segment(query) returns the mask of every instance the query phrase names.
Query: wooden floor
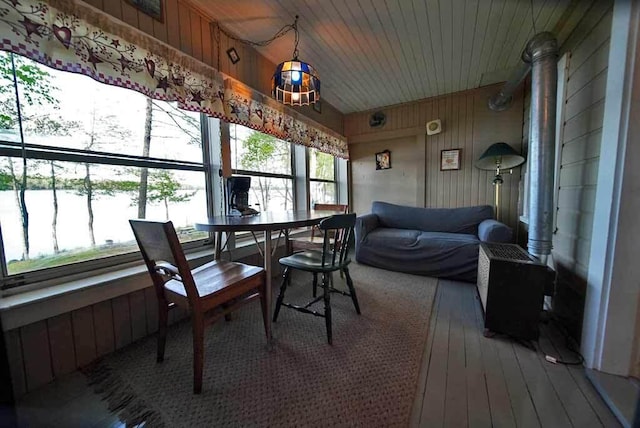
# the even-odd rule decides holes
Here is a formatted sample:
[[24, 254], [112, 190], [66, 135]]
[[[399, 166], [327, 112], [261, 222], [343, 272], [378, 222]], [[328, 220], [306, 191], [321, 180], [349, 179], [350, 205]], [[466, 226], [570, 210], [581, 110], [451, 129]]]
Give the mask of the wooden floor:
[[[587, 379], [581, 366], [554, 365], [546, 362], [543, 355], [504, 338], [497, 337], [489, 339], [482, 335], [482, 313], [473, 284], [441, 280], [433, 307], [429, 336], [421, 371], [419, 391], [410, 425], [416, 427], [505, 427], [528, 426], [558, 427], [573, 426], [577, 427], [620, 426], [613, 415]], [[117, 416], [108, 410], [106, 404], [87, 384], [83, 375], [76, 372], [22, 398], [18, 406], [19, 426], [32, 427], [77, 427], [116, 428], [127, 426]], [[554, 329], [545, 327], [539, 343], [547, 354], [559, 355], [568, 359], [574, 357], [562, 350], [563, 339]]]
[[418, 397], [414, 405], [411, 427], [514, 427], [518, 426], [567, 427], [618, 427], [619, 423], [587, 379], [583, 367], [548, 363], [540, 349], [547, 354], [575, 361], [575, 357], [564, 348], [565, 341], [552, 322], [542, 326], [542, 333], [539, 342], [535, 343], [536, 351], [503, 337], [485, 338], [483, 334], [483, 321], [480, 303], [473, 284], [440, 280], [432, 314], [429, 337], [421, 371]]

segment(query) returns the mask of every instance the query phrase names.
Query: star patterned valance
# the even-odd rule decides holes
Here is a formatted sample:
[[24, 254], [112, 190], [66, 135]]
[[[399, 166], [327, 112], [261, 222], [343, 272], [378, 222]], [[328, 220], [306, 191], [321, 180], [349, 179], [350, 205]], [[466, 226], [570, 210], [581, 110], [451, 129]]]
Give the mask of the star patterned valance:
[[348, 158], [346, 138], [281, 105], [232, 78], [141, 32], [124, 25], [108, 15], [76, 1], [48, 0], [0, 0], [0, 49], [16, 53], [53, 68], [87, 75], [101, 82], [138, 91], [154, 99], [177, 102], [181, 109], [199, 112], [231, 122], [241, 124], [285, 140], [311, 147], [339, 157]]

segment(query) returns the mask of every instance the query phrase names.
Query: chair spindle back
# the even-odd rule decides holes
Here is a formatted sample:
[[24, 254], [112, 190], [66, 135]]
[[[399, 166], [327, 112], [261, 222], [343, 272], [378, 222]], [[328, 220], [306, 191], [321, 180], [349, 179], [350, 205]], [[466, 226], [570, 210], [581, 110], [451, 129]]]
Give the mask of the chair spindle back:
[[356, 213], [335, 215], [325, 219], [320, 222], [319, 227], [324, 233], [322, 264], [324, 267], [328, 264], [334, 265], [342, 263], [348, 257], [349, 245], [353, 232], [356, 220]]

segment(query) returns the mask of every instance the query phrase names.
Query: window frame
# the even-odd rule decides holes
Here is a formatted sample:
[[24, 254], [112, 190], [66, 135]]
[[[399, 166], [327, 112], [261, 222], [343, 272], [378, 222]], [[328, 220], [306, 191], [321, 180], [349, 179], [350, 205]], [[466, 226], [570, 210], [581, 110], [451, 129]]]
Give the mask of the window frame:
[[309, 189], [309, 203], [308, 209], [313, 209], [311, 198], [311, 183], [315, 182], [318, 183], [322, 183], [333, 184], [334, 190], [335, 200], [330, 203], [338, 204], [340, 199], [339, 191], [338, 174], [339, 174], [338, 167], [338, 161], [336, 156], [328, 154], [333, 157], [333, 180], [314, 178], [311, 177], [310, 160], [312, 154], [312, 150], [318, 150], [312, 148], [306, 147], [306, 153], [307, 161], [306, 163], [308, 172], [307, 173], [307, 185]]
[[[21, 159], [26, 156], [27, 160], [49, 160], [71, 162], [80, 164], [85, 163], [127, 167], [142, 167], [158, 169], [203, 172], [205, 185], [211, 180], [210, 168], [206, 158], [206, 151], [205, 146], [209, 144], [208, 129], [203, 123], [204, 117], [200, 113], [200, 127], [202, 146], [202, 162], [166, 159], [123, 154], [111, 152], [60, 147], [4, 140], [0, 140], [0, 156]], [[101, 270], [134, 263], [139, 264], [141, 257], [140, 250], [71, 263], [12, 274], [9, 274], [4, 249], [4, 242], [0, 224], [0, 296], [9, 290], [14, 291], [19, 287], [35, 286], [27, 289], [41, 288], [35, 284], [41, 283], [45, 286], [53, 285], [66, 281], [69, 277], [82, 278], [97, 275]], [[183, 248], [188, 252], [211, 243], [211, 234], [209, 237], [183, 243]], [[206, 190], [207, 211], [213, 203], [212, 195]]]

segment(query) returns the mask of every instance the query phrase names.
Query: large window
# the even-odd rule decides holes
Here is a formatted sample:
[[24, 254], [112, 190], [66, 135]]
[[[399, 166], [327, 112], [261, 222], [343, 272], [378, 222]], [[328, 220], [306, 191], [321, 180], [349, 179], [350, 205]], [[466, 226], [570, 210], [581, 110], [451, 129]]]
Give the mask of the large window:
[[293, 210], [294, 205], [294, 176], [292, 170], [292, 148], [290, 143], [278, 139], [270, 135], [255, 131], [240, 125], [230, 124], [230, 133], [231, 163], [233, 174], [252, 177], [249, 204], [259, 211]]
[[[2, 52], [0, 58], [0, 213], [4, 261], [1, 271], [4, 285], [16, 283], [15, 275], [48, 269], [48, 275], [65, 274], [65, 265], [86, 261], [115, 264], [123, 260], [119, 255], [137, 251], [128, 218], [172, 219], [183, 241], [203, 239], [205, 234], [194, 231], [192, 225], [207, 213], [200, 115], [180, 110], [173, 104], [152, 100], [136, 92], [99, 83], [85, 76], [53, 70], [14, 54], [19, 98], [16, 98], [10, 54]], [[83, 269], [75, 266], [73, 272]]]
[[333, 204], [337, 203], [336, 168], [335, 157], [329, 154], [324, 153], [314, 149], [308, 149], [309, 153], [309, 173], [310, 197], [311, 209], [317, 203], [324, 203]]
[[[128, 262], [140, 262], [140, 256], [128, 220], [134, 218], [172, 221], [186, 249], [200, 247], [208, 235], [194, 230], [194, 223], [211, 213], [222, 214], [222, 186], [217, 171], [223, 150], [218, 131], [219, 121], [179, 109], [176, 104], [151, 99], [135, 91], [103, 84], [83, 75], [53, 70], [14, 54], [15, 70], [9, 53], [0, 52], [0, 285], [2, 289], [43, 281], [54, 283], [71, 274], [91, 275], [95, 270]], [[289, 143], [242, 126], [222, 123], [230, 132], [231, 163], [233, 174], [252, 177], [249, 203], [259, 211], [295, 210], [297, 200], [307, 200], [305, 180], [311, 179], [311, 202], [335, 202], [338, 184], [343, 185], [333, 156], [309, 150], [309, 171], [305, 170], [304, 150]]]

